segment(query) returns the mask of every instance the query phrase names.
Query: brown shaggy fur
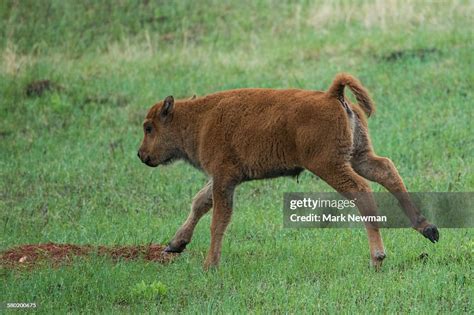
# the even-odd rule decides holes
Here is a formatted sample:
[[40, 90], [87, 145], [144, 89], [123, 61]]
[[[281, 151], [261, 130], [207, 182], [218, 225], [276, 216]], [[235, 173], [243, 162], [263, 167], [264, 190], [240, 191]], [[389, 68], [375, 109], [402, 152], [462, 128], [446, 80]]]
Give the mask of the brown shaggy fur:
[[[153, 167], [180, 159], [185, 160], [208, 175], [210, 180], [194, 199], [189, 216], [167, 247], [168, 252], [181, 252], [191, 240], [194, 229], [200, 218], [212, 208], [211, 245], [205, 264], [205, 268], [217, 265], [220, 258], [223, 235], [231, 218], [234, 189], [244, 181], [282, 176], [294, 176], [306, 169], [323, 179], [344, 196], [353, 197], [359, 193], [356, 203], [362, 215], [376, 215], [376, 206], [366, 179], [380, 183], [397, 197], [415, 229], [434, 242], [438, 240], [438, 230], [424, 218], [411, 200], [394, 164], [387, 158], [379, 157], [374, 153], [368, 133], [366, 117], [374, 112], [375, 106], [366, 90], [358, 80], [347, 74], [338, 74], [327, 92], [292, 89], [283, 90], [267, 89], [240, 89], [220, 92], [202, 97], [176, 101], [170, 96], [150, 109], [144, 122], [145, 135], [138, 154], [143, 162]], [[377, 224], [368, 223], [367, 228], [372, 263], [377, 269], [386, 255]], [[343, 94], [346, 85], [355, 96], [358, 104], [352, 104]]]

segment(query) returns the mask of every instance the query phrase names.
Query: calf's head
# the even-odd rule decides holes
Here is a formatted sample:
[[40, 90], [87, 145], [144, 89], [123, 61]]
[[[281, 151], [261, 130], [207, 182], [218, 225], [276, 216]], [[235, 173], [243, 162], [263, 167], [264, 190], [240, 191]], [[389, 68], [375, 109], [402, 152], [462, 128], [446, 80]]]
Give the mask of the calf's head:
[[150, 109], [144, 121], [143, 125], [144, 137], [137, 154], [141, 161], [147, 165], [153, 167], [155, 167], [161, 164], [167, 164], [177, 157], [176, 154], [176, 135], [173, 131], [171, 123], [173, 115], [174, 100], [172, 96], [168, 96], [164, 101], [157, 104]]

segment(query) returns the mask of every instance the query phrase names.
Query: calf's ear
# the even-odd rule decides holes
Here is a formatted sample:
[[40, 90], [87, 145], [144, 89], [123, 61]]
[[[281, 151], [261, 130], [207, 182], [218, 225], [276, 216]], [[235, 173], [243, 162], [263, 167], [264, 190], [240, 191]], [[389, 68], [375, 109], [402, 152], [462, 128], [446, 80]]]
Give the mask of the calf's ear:
[[171, 114], [173, 110], [174, 104], [174, 100], [173, 96], [167, 96], [164, 101], [162, 107], [160, 111], [160, 118], [162, 119], [166, 119], [171, 116]]

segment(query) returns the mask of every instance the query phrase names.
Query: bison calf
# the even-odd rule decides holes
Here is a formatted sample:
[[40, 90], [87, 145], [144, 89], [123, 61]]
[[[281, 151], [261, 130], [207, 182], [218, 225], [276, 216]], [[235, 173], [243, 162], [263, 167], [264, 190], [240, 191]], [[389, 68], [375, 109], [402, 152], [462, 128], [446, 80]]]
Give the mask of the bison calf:
[[[167, 252], [181, 252], [191, 240], [195, 226], [203, 215], [213, 208], [211, 228], [211, 245], [204, 265], [206, 269], [219, 264], [223, 236], [232, 214], [233, 195], [236, 186], [245, 181], [283, 176], [294, 176], [306, 169], [318, 176], [340, 193], [349, 198], [360, 192], [356, 204], [362, 215], [376, 215], [376, 207], [369, 185], [365, 179], [377, 182], [395, 195], [415, 229], [433, 242], [439, 241], [438, 229], [424, 218], [409, 197], [405, 186], [394, 165], [390, 159], [378, 156], [374, 153], [368, 133], [366, 117], [374, 112], [375, 106], [366, 90], [357, 79], [347, 74], [338, 74], [327, 92], [292, 89], [283, 90], [267, 89], [240, 89], [220, 92], [202, 97], [176, 101], [170, 96], [150, 109], [143, 124], [144, 136], [138, 155], [142, 162], [152, 167], [182, 159], [206, 173], [211, 179], [194, 198], [189, 216], [166, 248]], [[376, 268], [380, 267], [385, 255], [384, 248], [378, 227], [372, 223], [366, 223], [369, 242], [371, 261]], [[355, 96], [358, 104], [352, 104], [343, 94], [346, 85]]]

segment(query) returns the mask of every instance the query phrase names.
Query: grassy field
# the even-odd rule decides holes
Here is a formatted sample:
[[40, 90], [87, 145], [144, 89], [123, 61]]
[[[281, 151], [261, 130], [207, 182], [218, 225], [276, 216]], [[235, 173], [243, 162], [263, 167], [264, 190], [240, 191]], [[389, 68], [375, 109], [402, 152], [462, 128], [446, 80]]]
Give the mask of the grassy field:
[[[0, 1], [0, 251], [19, 244], [54, 242], [97, 245], [167, 243], [187, 215], [193, 195], [207, 182], [205, 176], [182, 162], [156, 169], [145, 167], [135, 155], [142, 137], [141, 123], [149, 107], [171, 93], [177, 98], [242, 87], [326, 89], [336, 73], [343, 71], [356, 75], [371, 92], [379, 108], [370, 121], [371, 134], [377, 154], [393, 159], [410, 191], [474, 191], [473, 85], [474, 81], [472, 20], [474, 5], [472, 1], [318, 1], [158, 1]], [[368, 268], [368, 246], [364, 229], [283, 229], [282, 224], [283, 193], [290, 191], [332, 191], [326, 184], [305, 171], [298, 182], [288, 178], [251, 182], [237, 188], [234, 216], [224, 240], [222, 262], [218, 271], [203, 272], [202, 265], [209, 243], [209, 215], [202, 219], [187, 250], [174, 262], [167, 266], [142, 261], [113, 263], [102, 257], [76, 260], [73, 264], [57, 268], [47, 266], [27, 272], [3, 268], [0, 273], [0, 302], [37, 302], [37, 312], [88, 312], [279, 313], [323, 312], [328, 313], [473, 312], [474, 229], [440, 229], [441, 240], [436, 246], [411, 229], [382, 230], [388, 257], [379, 274]], [[27, 96], [24, 89], [31, 81], [49, 79], [61, 86], [40, 96]], [[429, 256], [425, 262], [417, 259], [422, 252]], [[374, 191], [384, 191], [379, 185], [373, 185]]]

